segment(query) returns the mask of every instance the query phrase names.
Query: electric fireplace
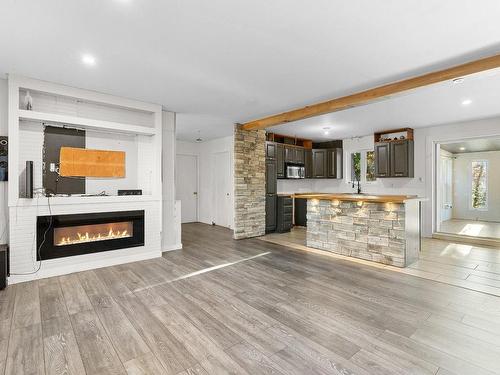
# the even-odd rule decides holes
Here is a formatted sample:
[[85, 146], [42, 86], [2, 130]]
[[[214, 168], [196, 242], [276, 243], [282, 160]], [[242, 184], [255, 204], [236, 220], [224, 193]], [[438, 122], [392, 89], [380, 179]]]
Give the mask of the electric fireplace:
[[41, 216], [37, 217], [37, 260], [44, 260], [79, 255], [140, 246], [144, 246], [144, 211], [122, 211], [120, 212], [112, 212], [64, 215]]

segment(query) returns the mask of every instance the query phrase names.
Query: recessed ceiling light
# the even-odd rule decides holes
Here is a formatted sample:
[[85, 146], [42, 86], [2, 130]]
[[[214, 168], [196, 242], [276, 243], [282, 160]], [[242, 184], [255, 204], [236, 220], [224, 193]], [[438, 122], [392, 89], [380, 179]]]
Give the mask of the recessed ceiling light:
[[203, 140], [200, 135], [200, 131], [197, 131], [198, 134], [198, 138], [195, 140], [197, 143], [201, 143]]
[[96, 60], [95, 57], [89, 54], [84, 54], [82, 57], [82, 62], [86, 65], [90, 66], [94, 66], [96, 64]]
[[459, 149], [460, 151], [464, 151], [467, 149], [464, 147], [460, 147]]
[[324, 127], [323, 130], [324, 130], [324, 134], [327, 135], [329, 134], [330, 127]]
[[455, 84], [459, 84], [463, 83], [465, 79], [463, 78], [455, 78], [457, 79], [453, 79], [452, 82]]
[[472, 100], [470, 99], [466, 99], [462, 101], [462, 105], [466, 106], [471, 104], [472, 102]]

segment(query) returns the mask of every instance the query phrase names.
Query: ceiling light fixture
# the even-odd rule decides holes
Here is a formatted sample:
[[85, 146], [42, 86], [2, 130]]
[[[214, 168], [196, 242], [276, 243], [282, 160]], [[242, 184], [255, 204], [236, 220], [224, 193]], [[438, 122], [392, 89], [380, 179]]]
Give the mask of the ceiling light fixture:
[[470, 99], [466, 99], [462, 101], [462, 105], [466, 106], [471, 104], [472, 102], [472, 100]]
[[96, 64], [96, 60], [95, 57], [89, 54], [84, 54], [82, 57], [82, 62], [86, 65], [90, 66], [94, 66]]
[[460, 147], [459, 149], [460, 151], [464, 151], [467, 149], [464, 147]]
[[323, 128], [324, 132], [324, 135], [328, 135], [329, 133], [330, 127], [325, 127]]
[[195, 141], [198, 143], [200, 143], [204, 140], [200, 137], [200, 131], [198, 131], [198, 137]]
[[452, 82], [454, 84], [459, 84], [463, 83], [465, 79], [463, 78], [455, 78], [457, 79], [453, 79]]

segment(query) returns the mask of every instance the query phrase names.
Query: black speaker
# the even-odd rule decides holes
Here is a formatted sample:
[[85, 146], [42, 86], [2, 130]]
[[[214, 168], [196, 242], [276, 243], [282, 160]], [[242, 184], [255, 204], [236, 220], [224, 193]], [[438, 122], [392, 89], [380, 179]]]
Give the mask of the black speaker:
[[8, 137], [4, 136], [0, 136], [0, 181], [7, 181], [8, 179]]
[[25, 198], [33, 198], [33, 161], [26, 161], [26, 168], [25, 172], [26, 176], [25, 181]]
[[8, 249], [7, 245], [0, 245], [0, 290], [6, 289], [7, 285], [7, 278], [9, 275], [9, 256]]

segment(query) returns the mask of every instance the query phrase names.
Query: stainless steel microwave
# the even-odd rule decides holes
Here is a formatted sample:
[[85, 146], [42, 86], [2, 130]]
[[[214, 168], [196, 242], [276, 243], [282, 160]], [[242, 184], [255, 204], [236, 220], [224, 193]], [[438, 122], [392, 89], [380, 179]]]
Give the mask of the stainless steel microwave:
[[286, 178], [289, 179], [304, 179], [305, 177], [305, 168], [304, 166], [294, 165], [287, 165], [286, 168]]

